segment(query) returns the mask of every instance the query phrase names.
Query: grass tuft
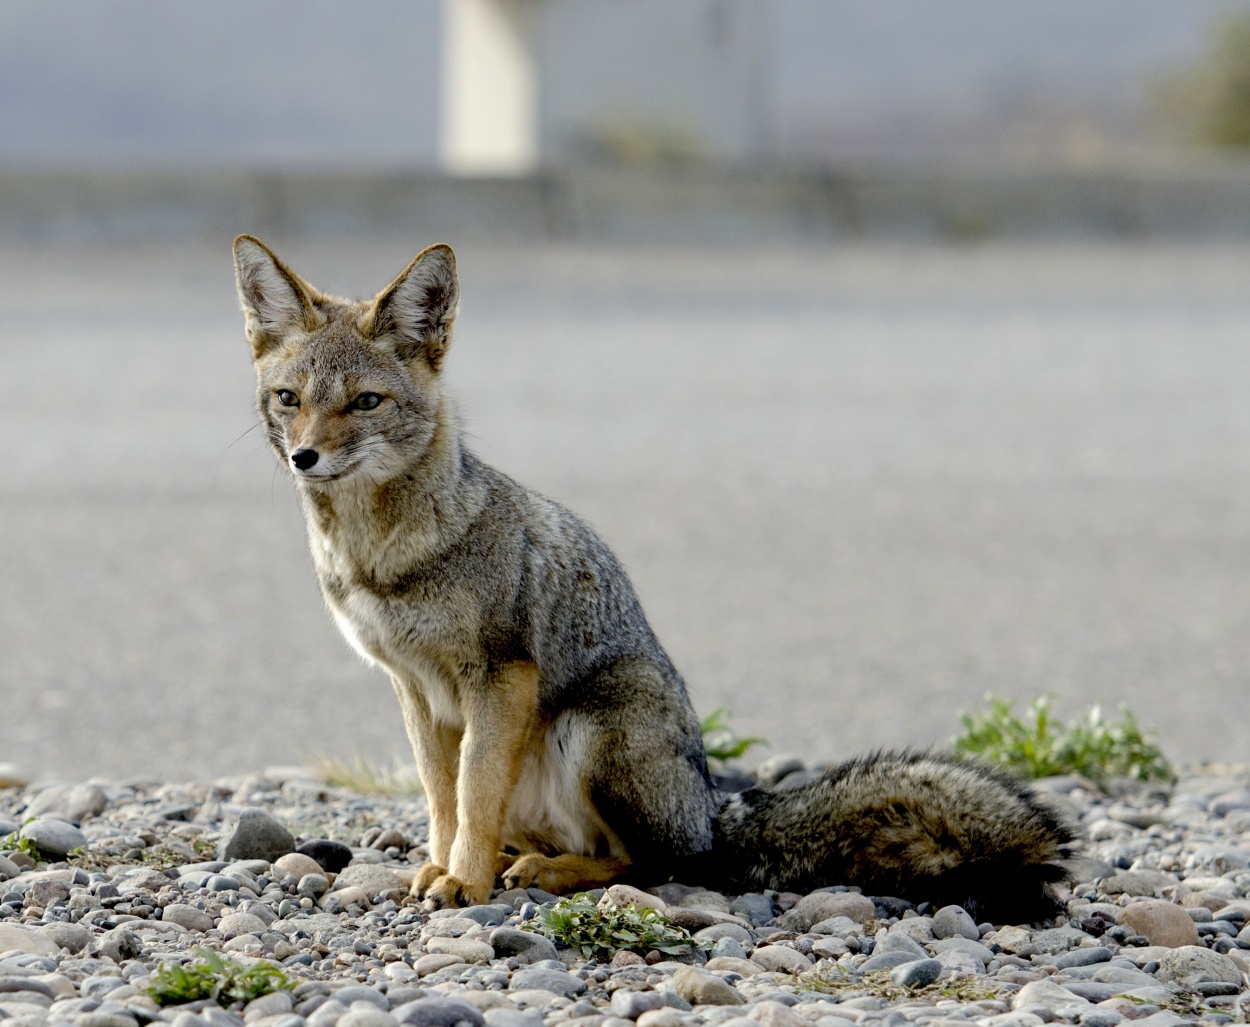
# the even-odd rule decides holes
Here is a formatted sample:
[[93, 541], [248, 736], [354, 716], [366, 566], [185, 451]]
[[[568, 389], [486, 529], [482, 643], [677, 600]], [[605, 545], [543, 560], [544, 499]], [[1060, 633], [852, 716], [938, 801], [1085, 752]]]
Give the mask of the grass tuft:
[[224, 1006], [247, 1002], [275, 991], [292, 989], [296, 984], [276, 964], [261, 961], [247, 967], [209, 949], [200, 949], [198, 961], [184, 965], [173, 961], [162, 963], [146, 993], [160, 1006], [174, 1005], [206, 999], [214, 1001]]
[[986, 694], [983, 707], [960, 718], [965, 732], [953, 740], [955, 751], [984, 758], [1015, 775], [1029, 779], [1072, 773], [1081, 774], [1100, 786], [1113, 777], [1121, 776], [1143, 781], [1175, 782], [1175, 771], [1151, 735], [1141, 730], [1133, 714], [1122, 704], [1119, 722], [1105, 720], [1097, 704], [1082, 717], [1064, 724], [1053, 715], [1049, 696], [1035, 699], [1020, 718], [1014, 712], [1014, 702]]
[[591, 893], [580, 893], [560, 900], [552, 906], [539, 909], [536, 920], [526, 924], [525, 929], [543, 934], [562, 946], [577, 950], [586, 958], [609, 959], [619, 951], [628, 950], [644, 953], [653, 949], [669, 955], [688, 954], [698, 945], [688, 933], [655, 909], [618, 906], [606, 898], [602, 906]]
[[424, 794], [416, 768], [398, 758], [389, 766], [375, 762], [357, 751], [350, 759], [324, 756], [317, 759], [314, 770], [327, 786], [344, 788], [363, 794], [374, 794], [404, 796], [412, 796]]
[[44, 858], [33, 840], [26, 838], [21, 838], [18, 832], [14, 832], [6, 836], [0, 838], [0, 851], [9, 852], [21, 852], [37, 862], [43, 862]]
[[753, 746], [759, 745], [768, 746], [767, 740], [760, 737], [740, 738], [729, 724], [732, 715], [726, 708], [718, 708], [701, 721], [700, 727], [707, 756], [709, 763], [717, 763], [724, 767], [730, 760], [740, 758]]

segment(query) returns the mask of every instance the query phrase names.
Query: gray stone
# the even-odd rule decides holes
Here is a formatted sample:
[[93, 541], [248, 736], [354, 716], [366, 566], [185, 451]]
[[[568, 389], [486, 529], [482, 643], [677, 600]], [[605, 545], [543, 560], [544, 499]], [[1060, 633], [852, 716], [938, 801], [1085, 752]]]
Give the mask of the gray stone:
[[286, 854], [295, 851], [295, 840], [289, 830], [264, 810], [256, 807], [248, 807], [241, 811], [234, 829], [222, 839], [219, 848], [219, 858], [230, 861], [252, 859], [266, 860], [271, 863]]
[[237, 912], [222, 917], [218, 925], [218, 929], [223, 935], [228, 934], [240, 935], [249, 934], [258, 934], [264, 932], [266, 925], [264, 921], [251, 913]]
[[123, 926], [118, 926], [104, 933], [100, 938], [97, 944], [101, 955], [118, 963], [128, 959], [138, 958], [142, 954], [143, 945], [138, 936]]
[[333, 992], [334, 998], [350, 1007], [356, 1002], [366, 1002], [384, 1011], [389, 1009], [390, 1004], [386, 995], [374, 988], [361, 985], [349, 985]]
[[48, 956], [57, 956], [60, 950], [58, 945], [36, 929], [20, 925], [0, 922], [0, 952], [18, 950], [22, 952]]
[[30, 803], [24, 812], [25, 817], [37, 817], [51, 813], [61, 813], [77, 825], [87, 818], [100, 815], [108, 806], [108, 800], [102, 788], [92, 784], [72, 785], [54, 785], [41, 791]]
[[359, 887], [370, 900], [384, 894], [399, 893], [400, 897], [408, 891], [403, 879], [397, 873], [382, 866], [362, 864], [347, 867], [337, 876], [332, 889], [332, 893], [351, 887]]
[[473, 1027], [484, 1027], [485, 1022], [482, 1013], [470, 1003], [449, 997], [431, 998], [416, 999], [402, 1005], [391, 1011], [391, 1015], [400, 1023], [408, 1024], [412, 1027], [454, 1027], [458, 1024], [467, 1024]]
[[291, 994], [284, 990], [278, 990], [254, 999], [243, 1008], [244, 1021], [254, 1018], [288, 1012], [293, 1008], [293, 1000]]
[[639, 991], [623, 989], [619, 989], [612, 994], [609, 1007], [612, 1014], [626, 1019], [635, 1020], [641, 1013], [664, 1006], [664, 997], [653, 991]]
[[1168, 951], [1159, 961], [1158, 980], [1191, 984], [1209, 981], [1241, 984], [1242, 976], [1236, 965], [1229, 957], [1200, 946], [1185, 946]]
[[92, 934], [88, 928], [80, 924], [65, 922], [55, 922], [42, 927], [42, 933], [60, 948], [65, 949], [74, 954], [81, 952], [91, 942]]
[[934, 948], [938, 954], [954, 951], [960, 951], [970, 955], [987, 965], [994, 956], [989, 948], [979, 942], [967, 939], [961, 936], [953, 936], [934, 942]]
[[904, 952], [914, 959], [923, 959], [928, 958], [928, 953], [923, 946], [908, 934], [900, 932], [891, 932], [877, 938], [873, 950], [874, 955], [883, 954], [891, 952]]
[[936, 980], [943, 968], [942, 963], [936, 959], [925, 958], [903, 964], [893, 969], [890, 974], [890, 980], [897, 986], [914, 988], [926, 986]]
[[795, 949], [780, 945], [766, 945], [755, 948], [751, 956], [751, 961], [763, 966], [766, 970], [784, 972], [795, 972], [809, 968], [812, 964], [810, 959]]
[[205, 911], [185, 903], [172, 903], [163, 909], [163, 920], [179, 925], [188, 930], [200, 932], [211, 930], [214, 924], [213, 918]]
[[756, 892], [740, 896], [730, 902], [729, 913], [745, 918], [757, 927], [767, 923], [773, 918], [773, 900], [768, 896]]
[[710, 945], [723, 938], [733, 939], [744, 945], [753, 944], [754, 940], [750, 932], [746, 929], [736, 924], [717, 924], [700, 930], [693, 935], [695, 939]]
[[908, 962], [915, 961], [916, 957], [912, 953], [895, 951], [878, 954], [874, 953], [858, 968], [865, 973], [893, 969]]
[[1090, 1003], [1050, 980], [1039, 980], [1027, 984], [1012, 998], [1012, 1008], [1017, 1011], [1023, 1007], [1036, 1005], [1045, 1007], [1053, 1012], [1063, 1015], [1060, 1011], [1075, 1006], [1082, 1010], [1089, 1007]]
[[536, 1010], [520, 1010], [509, 1008], [500, 1007], [486, 1010], [483, 1015], [488, 1027], [543, 1027], [542, 1015]]
[[948, 905], [937, 911], [932, 917], [932, 931], [935, 939], [948, 939], [954, 937], [961, 937], [975, 942], [979, 940], [980, 933], [975, 922], [963, 907], [956, 905]]
[[1097, 947], [1075, 949], [1056, 956], [1052, 961], [1055, 966], [1061, 969], [1086, 966], [1110, 961], [1113, 954], [1109, 948], [1099, 946]]
[[64, 857], [74, 850], [85, 847], [87, 843], [86, 836], [76, 827], [62, 820], [50, 819], [38, 819], [23, 826], [19, 837], [30, 841], [44, 854], [51, 857]]
[[336, 1021], [336, 1027], [395, 1027], [399, 1022], [395, 1017], [371, 1004], [361, 1002], [353, 1004], [351, 1009]]
[[1082, 1012], [1079, 1018], [1080, 1027], [1113, 1027], [1125, 1019], [1124, 1015], [1112, 1009], [1093, 1009]]
[[849, 892], [837, 893], [815, 892], [803, 897], [794, 907], [804, 914], [814, 924], [836, 917], [842, 916], [862, 925], [875, 919], [875, 906], [869, 898], [858, 893]]
[[943, 968], [943, 974], [949, 976], [953, 974], [974, 975], [984, 974], [986, 970], [986, 963], [968, 951], [953, 949], [938, 954], [937, 960]]
[[495, 957], [495, 952], [491, 945], [484, 942], [460, 937], [434, 937], [426, 942], [427, 951], [431, 953], [441, 953], [455, 956], [467, 963], [486, 963]]
[[722, 1006], [742, 1004], [745, 1000], [741, 994], [724, 980], [700, 968], [684, 967], [674, 972], [672, 979], [673, 987], [679, 996], [694, 1005], [713, 1005]]
[[297, 886], [297, 894], [301, 897], [318, 898], [329, 889], [329, 880], [324, 874], [317, 872], [306, 874], [300, 877]]
[[1135, 896], [1157, 897], [1163, 888], [1177, 885], [1178, 880], [1174, 875], [1163, 872], [1143, 869], [1139, 870], [1121, 872], [1101, 882], [1100, 889], [1107, 894], [1127, 894]]
[[1194, 922], [1184, 909], [1169, 901], [1150, 899], [1133, 903], [1123, 909], [1120, 919], [1138, 934], [1148, 939], [1152, 945], [1160, 945], [1172, 948], [1199, 944], [1199, 936]]
[[50, 999], [54, 997], [51, 987], [44, 982], [27, 977], [15, 976], [0, 976], [0, 1000], [7, 1001], [10, 994], [26, 991], [34, 991]]
[[548, 959], [556, 959], [556, 949], [550, 940], [536, 933], [508, 927], [499, 927], [490, 934], [490, 944], [499, 958], [514, 957], [524, 964], [536, 963]]
[[553, 992], [559, 995], [570, 996], [580, 994], [586, 990], [586, 983], [579, 978], [564, 971], [545, 968], [529, 968], [516, 971], [511, 980], [509, 988], [516, 991], [534, 989], [540, 989]]

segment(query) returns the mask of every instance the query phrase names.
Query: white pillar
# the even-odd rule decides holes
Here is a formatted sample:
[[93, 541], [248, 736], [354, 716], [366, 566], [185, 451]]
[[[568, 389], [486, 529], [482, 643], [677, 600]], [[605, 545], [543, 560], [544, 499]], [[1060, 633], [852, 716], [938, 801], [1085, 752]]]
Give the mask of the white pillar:
[[466, 175], [519, 175], [533, 171], [539, 163], [537, 58], [538, 0], [445, 0], [444, 11], [440, 157], [444, 171]]

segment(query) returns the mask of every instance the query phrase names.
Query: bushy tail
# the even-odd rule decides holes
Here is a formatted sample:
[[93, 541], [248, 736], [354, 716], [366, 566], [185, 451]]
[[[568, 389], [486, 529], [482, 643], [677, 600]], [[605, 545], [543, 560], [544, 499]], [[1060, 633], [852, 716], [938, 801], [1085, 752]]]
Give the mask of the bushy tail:
[[1057, 912], [1054, 886], [1070, 878], [1064, 862], [1075, 834], [1059, 813], [1036, 799], [1024, 785], [981, 764], [942, 754], [918, 752], [882, 752], [861, 757], [832, 768], [810, 784], [787, 790], [753, 789], [727, 797], [716, 819], [712, 862], [724, 886], [736, 892], [772, 889], [802, 892], [829, 885], [856, 885], [867, 895], [890, 895], [916, 902], [963, 905], [975, 918], [1014, 923], [1035, 922]]

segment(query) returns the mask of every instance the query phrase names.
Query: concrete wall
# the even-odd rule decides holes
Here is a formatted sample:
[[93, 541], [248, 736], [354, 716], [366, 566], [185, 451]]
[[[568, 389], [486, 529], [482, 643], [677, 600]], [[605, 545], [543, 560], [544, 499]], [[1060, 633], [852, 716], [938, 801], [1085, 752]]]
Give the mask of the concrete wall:
[[831, 171], [823, 174], [757, 174], [712, 170], [642, 174], [583, 169], [517, 178], [456, 179], [421, 173], [300, 174], [245, 172], [0, 172], [0, 241], [138, 243], [229, 236], [244, 230], [283, 236], [403, 235], [419, 241], [473, 237], [548, 237], [644, 243], [745, 243], [777, 240], [822, 243], [857, 237], [974, 240], [982, 238], [1177, 237], [1250, 238], [1250, 164], [1230, 164], [1162, 169], [1129, 169], [1092, 172], [973, 169]]

